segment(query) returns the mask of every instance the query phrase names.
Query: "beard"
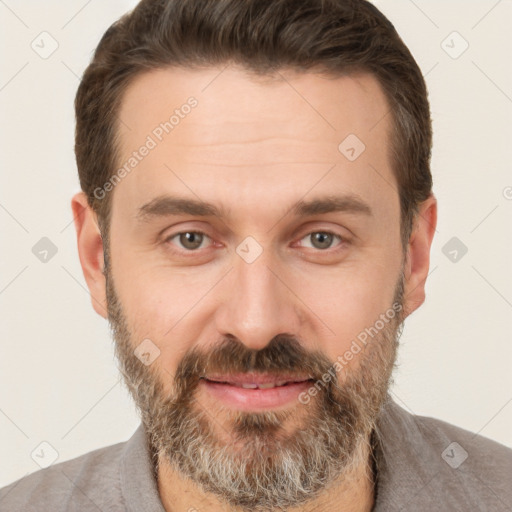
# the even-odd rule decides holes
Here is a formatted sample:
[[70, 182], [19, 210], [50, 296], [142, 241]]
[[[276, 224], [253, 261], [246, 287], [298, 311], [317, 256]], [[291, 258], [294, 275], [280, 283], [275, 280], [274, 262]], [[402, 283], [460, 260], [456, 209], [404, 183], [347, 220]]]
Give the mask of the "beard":
[[[320, 351], [309, 351], [295, 337], [285, 334], [276, 336], [261, 350], [248, 349], [240, 340], [230, 336], [224, 338], [206, 352], [195, 346], [184, 355], [177, 367], [170, 391], [165, 392], [162, 380], [168, 372], [153, 365], [144, 365], [134, 352], [139, 342], [130, 330], [114, 287], [110, 271], [106, 266], [105, 271], [109, 322], [113, 333], [116, 355], [124, 381], [138, 408], [152, 453], [155, 475], [160, 458], [181, 475], [234, 509], [246, 511], [283, 510], [300, 506], [317, 497], [337, 479], [348, 480], [353, 469], [370, 464], [371, 440], [381, 408], [386, 403], [403, 322], [403, 307], [378, 331], [361, 350], [357, 359], [329, 380], [324, 378], [336, 365]], [[307, 404], [302, 401], [284, 410], [253, 412], [222, 409], [222, 421], [216, 420], [210, 411], [196, 400], [202, 376], [214, 373], [222, 374], [256, 372], [280, 375], [312, 375], [317, 393], [311, 392]], [[395, 289], [393, 304], [402, 306], [404, 278], [403, 269]], [[284, 427], [287, 422], [296, 426], [288, 430]]]

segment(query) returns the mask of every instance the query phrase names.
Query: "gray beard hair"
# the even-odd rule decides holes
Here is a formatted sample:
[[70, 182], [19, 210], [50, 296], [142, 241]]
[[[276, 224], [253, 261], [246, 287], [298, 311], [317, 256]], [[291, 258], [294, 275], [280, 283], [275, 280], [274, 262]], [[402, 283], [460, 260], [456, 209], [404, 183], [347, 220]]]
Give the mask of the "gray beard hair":
[[[298, 507], [318, 497], [327, 486], [339, 478], [349, 477], [354, 469], [369, 464], [370, 442], [380, 410], [387, 399], [399, 340], [403, 326], [403, 309], [372, 338], [359, 354], [357, 370], [345, 366], [339, 376], [326, 383], [321, 378], [335, 364], [322, 353], [306, 351], [294, 337], [278, 335], [260, 351], [250, 350], [238, 340], [226, 338], [206, 355], [195, 347], [184, 356], [175, 373], [172, 391], [166, 396], [161, 379], [152, 366], [146, 366], [133, 354], [137, 343], [130, 331], [114, 288], [110, 271], [106, 269], [109, 320], [115, 342], [115, 351], [125, 383], [137, 406], [152, 450], [156, 476], [158, 456], [162, 456], [179, 473], [236, 510], [257, 512]], [[244, 372], [249, 370], [274, 373], [300, 371], [314, 376], [321, 389], [304, 407], [310, 408], [300, 427], [286, 436], [281, 425], [296, 413], [296, 407], [281, 411], [252, 412], [225, 410], [231, 443], [220, 440], [212, 427], [213, 417], [193, 399], [200, 377], [213, 370]], [[402, 272], [395, 291], [394, 303], [402, 305], [404, 280]]]

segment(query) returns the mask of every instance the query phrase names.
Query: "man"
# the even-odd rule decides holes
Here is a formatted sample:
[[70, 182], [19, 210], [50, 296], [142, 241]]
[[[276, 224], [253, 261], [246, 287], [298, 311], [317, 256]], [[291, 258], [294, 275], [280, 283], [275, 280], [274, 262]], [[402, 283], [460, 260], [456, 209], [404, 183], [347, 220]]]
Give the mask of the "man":
[[425, 83], [417, 65], [392, 26], [374, 6], [362, 0], [144, 0], [106, 32], [82, 80], [76, 99], [76, 155], [82, 191], [72, 200], [81, 263], [96, 312], [109, 320], [123, 377], [141, 413], [142, 425], [128, 442], [101, 449], [25, 477], [0, 491], [1, 510], [202, 511], [285, 511], [508, 510], [512, 507], [512, 450], [438, 420], [411, 415], [392, 401], [388, 392], [403, 320], [422, 304], [437, 213], [430, 172], [431, 124]]

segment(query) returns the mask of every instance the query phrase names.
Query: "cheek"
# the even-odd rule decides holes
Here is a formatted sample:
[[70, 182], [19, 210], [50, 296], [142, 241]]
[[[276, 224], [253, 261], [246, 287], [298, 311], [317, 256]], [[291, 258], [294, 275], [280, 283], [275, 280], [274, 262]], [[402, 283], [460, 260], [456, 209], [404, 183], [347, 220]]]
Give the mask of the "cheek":
[[[130, 267], [130, 262], [128, 258], [117, 267], [117, 273], [114, 277], [119, 298], [130, 329], [132, 343], [134, 347], [147, 338], [157, 346], [160, 352], [155, 364], [163, 376], [171, 374], [187, 351], [195, 344], [194, 340], [198, 340], [202, 329], [208, 320], [204, 313], [201, 300], [211, 286], [210, 280], [195, 278], [185, 278], [178, 270], [132, 262], [135, 267]], [[118, 274], [125, 279], [118, 278]]]
[[305, 276], [301, 284], [297, 284], [301, 299], [312, 312], [307, 313], [310, 318], [316, 316], [318, 347], [332, 360], [343, 354], [360, 334], [375, 324], [381, 314], [385, 314], [391, 306], [398, 271], [384, 271], [376, 265], [370, 266], [355, 265], [350, 268], [345, 267], [336, 272], [331, 271], [323, 276], [319, 275], [311, 275]]

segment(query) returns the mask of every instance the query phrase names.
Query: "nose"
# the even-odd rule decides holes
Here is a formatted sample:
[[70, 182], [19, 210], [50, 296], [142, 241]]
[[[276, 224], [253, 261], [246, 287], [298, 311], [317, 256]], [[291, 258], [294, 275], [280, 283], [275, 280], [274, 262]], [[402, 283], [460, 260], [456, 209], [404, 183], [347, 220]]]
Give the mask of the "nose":
[[216, 326], [220, 335], [224, 336], [233, 335], [249, 348], [258, 350], [264, 348], [276, 335], [285, 334], [300, 337], [299, 331], [301, 324], [300, 301], [290, 288], [285, 271], [264, 251], [256, 261], [248, 263], [236, 255], [234, 259], [234, 267], [223, 284], [223, 301], [218, 307], [216, 313]]

